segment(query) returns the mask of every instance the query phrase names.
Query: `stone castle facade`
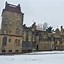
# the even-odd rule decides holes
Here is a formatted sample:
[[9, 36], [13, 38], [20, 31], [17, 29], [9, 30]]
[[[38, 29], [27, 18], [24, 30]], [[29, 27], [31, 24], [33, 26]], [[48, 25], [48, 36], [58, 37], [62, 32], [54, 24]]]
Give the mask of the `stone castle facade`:
[[12, 53], [17, 52], [22, 52], [22, 38], [23, 34], [22, 36], [23, 26], [23, 15], [24, 15], [21, 11], [20, 4], [17, 5], [17, 6], [10, 4], [9, 5], [6, 1], [5, 5], [5, 9], [3, 9], [2, 14], [2, 19], [1, 28], [0, 41], [0, 52], [7, 52], [5, 53], [10, 52], [14, 52]]
[[24, 52], [37, 51], [42, 51], [57, 50], [64, 50], [64, 30], [62, 26], [61, 25], [61, 30], [60, 30], [57, 28], [54, 32], [50, 32], [39, 30], [37, 29], [35, 21], [31, 26], [32, 27], [28, 27], [24, 24], [23, 26], [23, 23], [24, 13], [21, 12], [20, 4], [16, 5], [18, 6], [10, 4], [6, 2], [5, 5], [5, 7], [2, 12], [2, 20], [0, 34], [0, 53], [20, 53]]

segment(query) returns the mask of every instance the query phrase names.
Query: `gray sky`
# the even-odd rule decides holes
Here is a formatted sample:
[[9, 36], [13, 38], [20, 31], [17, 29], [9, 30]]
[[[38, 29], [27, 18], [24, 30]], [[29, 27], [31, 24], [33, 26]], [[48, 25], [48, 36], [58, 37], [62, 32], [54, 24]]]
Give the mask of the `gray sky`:
[[[33, 19], [37, 24], [43, 24], [45, 22], [49, 23], [47, 24], [53, 26], [55, 28], [57, 28], [58, 25], [58, 27], [62, 25], [64, 26], [64, 0], [7, 0], [9, 2], [7, 3], [16, 4], [14, 5], [20, 4], [21, 6], [21, 10], [24, 14], [24, 23], [25, 23], [29, 26], [33, 23]], [[3, 8], [4, 8], [5, 4], [5, 2], [6, 0], [0, 0], [0, 16]], [[1, 19], [1, 15], [0, 18]], [[0, 20], [0, 21], [1, 21], [2, 20]]]

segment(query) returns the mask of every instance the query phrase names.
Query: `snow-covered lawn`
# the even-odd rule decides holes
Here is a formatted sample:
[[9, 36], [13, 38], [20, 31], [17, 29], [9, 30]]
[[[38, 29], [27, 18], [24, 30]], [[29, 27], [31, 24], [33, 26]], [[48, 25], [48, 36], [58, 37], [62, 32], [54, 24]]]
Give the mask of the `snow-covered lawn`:
[[[28, 56], [27, 54], [23, 55], [19, 55], [5, 56], [1, 55], [0, 58], [0, 64], [64, 64], [64, 52], [57, 51], [59, 52], [56, 51], [54, 52], [38, 52], [37, 54], [37, 51], [35, 56], [34, 53], [36, 52], [30, 53]], [[60, 53], [58, 54], [49, 54], [50, 53]], [[46, 53], [48, 54], [44, 54], [45, 53]], [[31, 55], [32, 54], [34, 55]], [[41, 55], [40, 56], [40, 54], [41, 54]]]

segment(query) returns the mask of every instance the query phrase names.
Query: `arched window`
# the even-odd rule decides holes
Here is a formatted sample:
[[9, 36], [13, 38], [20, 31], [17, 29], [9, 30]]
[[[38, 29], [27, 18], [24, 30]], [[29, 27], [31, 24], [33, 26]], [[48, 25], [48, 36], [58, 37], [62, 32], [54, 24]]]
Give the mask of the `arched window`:
[[14, 44], [16, 47], [17, 43], [17, 39], [16, 38]]

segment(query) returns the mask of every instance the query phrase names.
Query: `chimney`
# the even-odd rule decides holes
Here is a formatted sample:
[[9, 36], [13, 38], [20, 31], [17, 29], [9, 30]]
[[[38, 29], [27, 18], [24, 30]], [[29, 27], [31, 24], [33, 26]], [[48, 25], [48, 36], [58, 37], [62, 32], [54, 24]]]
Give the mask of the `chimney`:
[[61, 26], [61, 31], [63, 28], [63, 26]]
[[21, 10], [20, 5], [19, 3], [17, 6], [19, 10]]

